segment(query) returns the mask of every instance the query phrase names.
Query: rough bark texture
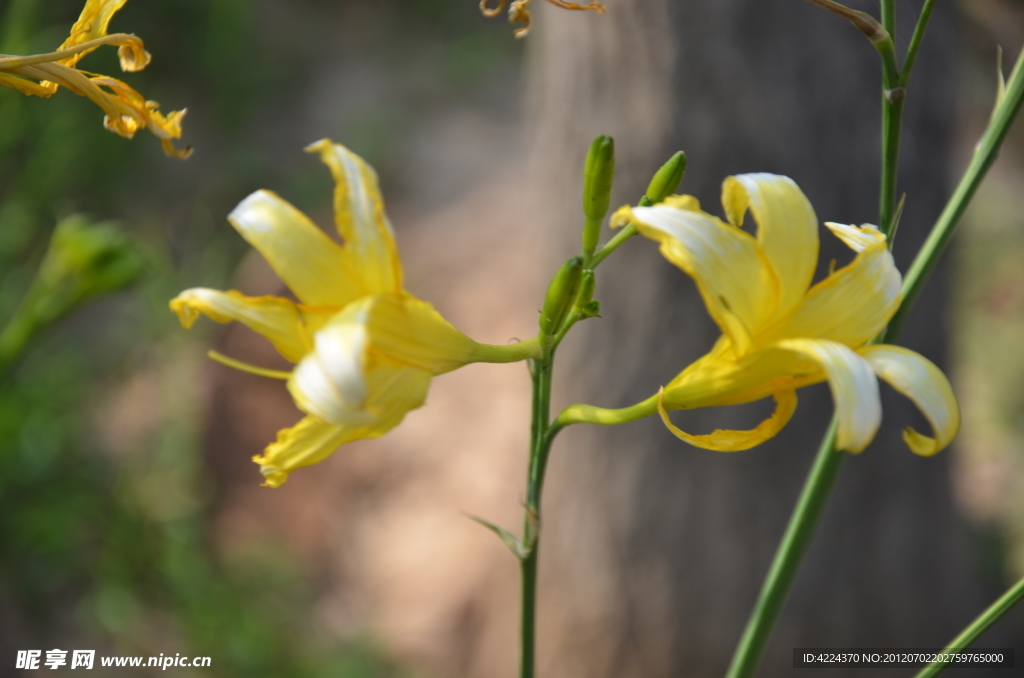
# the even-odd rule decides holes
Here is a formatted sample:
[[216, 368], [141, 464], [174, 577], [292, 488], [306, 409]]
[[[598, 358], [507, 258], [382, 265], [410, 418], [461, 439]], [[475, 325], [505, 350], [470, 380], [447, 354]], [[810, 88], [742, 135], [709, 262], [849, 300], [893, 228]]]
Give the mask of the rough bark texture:
[[[685, 149], [691, 162], [683, 188], [717, 213], [721, 180], [729, 174], [758, 170], [786, 174], [802, 186], [822, 221], [877, 222], [880, 69], [875, 51], [851, 25], [803, 2], [619, 0], [604, 17], [540, 11], [530, 75], [536, 165], [544, 187], [577, 182], [587, 141], [598, 133], [615, 135], [620, 161], [616, 201], [635, 201], [650, 174], [674, 149]], [[801, 390], [799, 413], [779, 437], [756, 450], [726, 455], [691, 448], [670, 436], [655, 419], [607, 430], [571, 430], [558, 441], [549, 483], [542, 575], [548, 597], [541, 608], [550, 632], [541, 636], [546, 675], [629, 676], [721, 676], [737, 641], [833, 407], [826, 387]], [[760, 676], [789, 675], [794, 646], [845, 647], [941, 646], [995, 594], [978, 577], [969, 541], [950, 500], [949, 452], [932, 459], [917, 458], [904, 447], [899, 431], [922, 422], [910, 402], [883, 386], [884, 424], [870, 448], [844, 465], [834, 496], [774, 636]], [[574, 339], [572, 388], [566, 379], [562, 400], [584, 400], [617, 407], [639, 401], [711, 346], [717, 335], [688, 277], [661, 259], [650, 242], [630, 242], [607, 263], [598, 284], [605, 319]], [[900, 269], [905, 269], [947, 196], [953, 104], [954, 18], [947, 4], [939, 3], [909, 92], [899, 191], [909, 194], [895, 249]], [[945, 354], [944, 272], [940, 266], [901, 340], [942, 365]], [[692, 411], [676, 418], [687, 431], [750, 427], [765, 410], [754, 408]], [[563, 225], [549, 228], [574, 246], [578, 208], [560, 192], [547, 198]], [[822, 261], [849, 259], [835, 239], [823, 235]]]

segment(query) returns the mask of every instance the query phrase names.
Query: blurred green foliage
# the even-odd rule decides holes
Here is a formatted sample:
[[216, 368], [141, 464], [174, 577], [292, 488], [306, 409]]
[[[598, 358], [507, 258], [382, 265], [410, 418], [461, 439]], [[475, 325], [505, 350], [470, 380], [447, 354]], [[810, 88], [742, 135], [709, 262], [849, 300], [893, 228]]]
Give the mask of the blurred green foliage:
[[[32, 315], [26, 342], [10, 351], [9, 369], [0, 378], [0, 662], [27, 648], [96, 648], [100, 654], [146, 655], [169, 651], [214, 658], [205, 674], [227, 676], [389, 676], [398, 670], [365, 642], [339, 640], [318, 629], [310, 610], [316, 594], [303, 565], [273, 544], [252, 543], [244, 558], [224, 559], [211, 543], [210, 526], [217, 490], [204, 460], [198, 386], [190, 384], [192, 345], [210, 334], [181, 332], [166, 302], [186, 286], [226, 287], [246, 247], [223, 218], [249, 191], [266, 186], [305, 200], [322, 214], [328, 208], [329, 178], [300, 154], [301, 145], [329, 134], [367, 155], [385, 174], [422, 113], [455, 97], [473, 96], [516, 50], [506, 26], [482, 21], [473, 3], [445, 0], [338, 1], [167, 0], [129, 3], [114, 20], [111, 30], [137, 33], [155, 58], [146, 72], [120, 76], [167, 111], [188, 106], [184, 138], [197, 152], [186, 162], [165, 158], [154, 140], [143, 133], [130, 143], [102, 129], [102, 113], [91, 102], [63, 91], [45, 101], [0, 88], [0, 328]], [[145, 369], [156, 371], [161, 388], [157, 431], [117, 452], [98, 435], [97, 399]], [[0, 54], [49, 52], [61, 43], [82, 6], [81, 0], [0, 0]], [[341, 61], [366, 67], [369, 83], [390, 82], [382, 96], [359, 88], [332, 92], [327, 65]], [[81, 67], [118, 76], [115, 50], [100, 49]], [[310, 122], [308, 98], [341, 101], [339, 110]], [[119, 220], [120, 230], [72, 214]], [[135, 288], [96, 300], [140, 276]]]

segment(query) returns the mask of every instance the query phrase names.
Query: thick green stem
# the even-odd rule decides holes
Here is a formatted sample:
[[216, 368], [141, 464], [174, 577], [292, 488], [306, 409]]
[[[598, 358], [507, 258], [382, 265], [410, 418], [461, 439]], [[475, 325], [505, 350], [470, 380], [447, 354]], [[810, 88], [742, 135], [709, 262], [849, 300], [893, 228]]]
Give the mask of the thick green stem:
[[535, 670], [535, 631], [538, 545], [534, 544], [528, 555], [520, 561], [521, 577], [521, 617], [520, 678], [533, 678]]
[[531, 371], [533, 382], [533, 407], [531, 427], [531, 440], [523, 532], [525, 555], [521, 560], [521, 611], [520, 678], [533, 678], [535, 669], [535, 626], [541, 501], [548, 457], [553, 440], [562, 427], [560, 423], [549, 424], [551, 381], [554, 352], [550, 349], [533, 361]]
[[1022, 50], [1007, 85], [1005, 97], [998, 107], [952, 197], [947, 204], [904, 278], [902, 304], [890, 322], [883, 341], [890, 344], [902, 327], [928, 276], [951, 239], [962, 216], [996, 157], [1003, 141], [1024, 100], [1024, 52]]
[[[971, 645], [1000, 618], [1014, 606], [1024, 598], [1024, 579], [1022, 579], [980, 615], [961, 633], [947, 645], [941, 654], [957, 654]], [[914, 678], [931, 678], [946, 669], [950, 662], [937, 661], [927, 665]]]
[[473, 361], [479, 362], [502, 363], [516, 362], [536, 357], [541, 354], [541, 348], [537, 337], [507, 345], [500, 345], [478, 344], [474, 347]]
[[824, 439], [790, 520], [728, 671], [727, 678], [745, 678], [753, 675], [760, 660], [774, 624], [783, 605], [803, 557], [811, 541], [846, 454], [834, 448], [837, 422], [834, 418]]

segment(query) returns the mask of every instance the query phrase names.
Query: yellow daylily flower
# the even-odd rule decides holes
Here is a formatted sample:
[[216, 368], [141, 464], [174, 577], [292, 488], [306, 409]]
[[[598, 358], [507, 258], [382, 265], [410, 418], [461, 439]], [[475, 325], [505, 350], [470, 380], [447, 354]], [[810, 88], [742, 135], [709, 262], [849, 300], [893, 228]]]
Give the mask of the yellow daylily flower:
[[[706, 305], [722, 334], [710, 352], [686, 368], [654, 396], [630, 408], [609, 411], [580, 404], [570, 407], [562, 422], [619, 423], [658, 411], [671, 431], [686, 442], [702, 448], [723, 451], [748, 449], [775, 435], [789, 420], [796, 408], [796, 388], [828, 380], [838, 416], [837, 448], [858, 453], [871, 442], [881, 422], [878, 376], [911, 399], [926, 416], [935, 434], [928, 437], [908, 427], [902, 437], [914, 453], [929, 457], [953, 440], [960, 426], [959, 407], [948, 380], [934, 364], [917, 353], [898, 346], [868, 343], [884, 329], [901, 302], [901, 280], [883, 234], [875, 227], [826, 223], [827, 227], [857, 254], [852, 262], [811, 286], [818, 257], [818, 222], [810, 202], [790, 178], [769, 174], [746, 174], [727, 178], [722, 189], [726, 222], [702, 211], [695, 197], [675, 195], [657, 206], [622, 208], [613, 216], [613, 225], [633, 224], [643, 235], [659, 243], [662, 254], [694, 279]], [[671, 423], [667, 410], [747, 403], [771, 396], [777, 401], [775, 413], [753, 430], [690, 435]], [[756, 237], [740, 229], [749, 209], [757, 225]]]
[[191, 148], [176, 149], [171, 140], [182, 136], [181, 123], [186, 111], [174, 111], [165, 116], [159, 112], [157, 103], [146, 99], [126, 84], [114, 78], [78, 70], [75, 65], [85, 55], [103, 45], [117, 45], [121, 68], [126, 72], [140, 71], [152, 60], [140, 39], [130, 34], [107, 35], [107, 28], [112, 17], [128, 0], [87, 0], [78, 20], [73, 26], [69, 38], [54, 52], [30, 56], [0, 55], [0, 86], [12, 88], [30, 96], [51, 97], [61, 85], [78, 95], [88, 97], [105, 112], [104, 127], [124, 137], [131, 138], [138, 129], [146, 128], [159, 138], [166, 155], [185, 159], [190, 154]]
[[279, 487], [294, 469], [321, 461], [346, 442], [381, 436], [399, 424], [407, 412], [423, 405], [432, 377], [473, 362], [512, 362], [537, 356], [540, 350], [536, 339], [505, 346], [481, 345], [455, 329], [429, 304], [403, 290], [401, 264], [373, 169], [349, 149], [325, 139], [308, 146], [306, 151], [318, 153], [336, 181], [334, 204], [337, 229], [345, 244], [339, 245], [295, 207], [272, 192], [260, 189], [246, 198], [229, 214], [229, 222], [262, 255], [300, 301], [271, 296], [248, 297], [238, 292], [196, 288], [184, 291], [169, 304], [187, 329], [203, 314], [218, 322], [238, 321], [267, 338], [284, 358], [298, 365], [288, 374], [248, 367], [228, 359], [223, 362], [260, 374], [284, 377], [297, 406], [308, 415], [292, 428], [280, 431], [276, 441], [255, 457], [268, 486]]
[[[514, 31], [514, 37], [523, 38], [529, 33], [532, 23], [532, 16], [529, 11], [528, 6], [532, 0], [513, 0], [509, 8], [509, 23], [522, 22], [523, 25]], [[603, 5], [596, 1], [583, 5], [562, 0], [547, 0], [553, 4], [563, 9], [576, 10], [591, 10], [600, 13], [604, 13], [605, 9]], [[490, 0], [480, 0], [480, 10], [487, 17], [495, 17], [504, 10], [507, 0], [498, 0], [496, 6], [490, 7]]]

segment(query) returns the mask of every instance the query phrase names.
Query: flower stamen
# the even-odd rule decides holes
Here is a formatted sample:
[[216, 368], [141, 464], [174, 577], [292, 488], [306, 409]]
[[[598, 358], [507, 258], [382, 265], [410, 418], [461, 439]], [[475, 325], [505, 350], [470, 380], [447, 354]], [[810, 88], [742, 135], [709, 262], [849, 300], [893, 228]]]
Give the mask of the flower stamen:
[[288, 380], [291, 376], [291, 372], [263, 368], [230, 358], [214, 350], [211, 350], [206, 353], [209, 358], [224, 365], [247, 373], [265, 377], [283, 380]]

